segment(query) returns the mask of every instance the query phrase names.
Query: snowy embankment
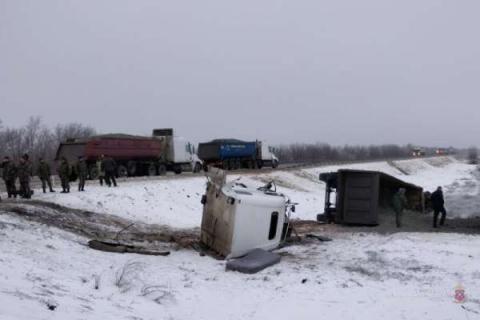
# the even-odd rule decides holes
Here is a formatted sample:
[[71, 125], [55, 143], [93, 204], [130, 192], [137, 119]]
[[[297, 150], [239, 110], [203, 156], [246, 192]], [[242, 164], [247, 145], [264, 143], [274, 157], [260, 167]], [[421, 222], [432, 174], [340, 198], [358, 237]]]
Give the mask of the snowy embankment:
[[[123, 255], [92, 250], [85, 246], [86, 239], [0, 212], [0, 320], [86, 319], [136, 320], [243, 319], [395, 319], [474, 319], [480, 316], [480, 238], [476, 236], [452, 234], [397, 234], [388, 236], [340, 233], [334, 236], [332, 242], [289, 247], [280, 250], [283, 258], [280, 264], [253, 275], [225, 271], [225, 263], [189, 250], [174, 251], [169, 257], [156, 257], [127, 254]], [[466, 289], [467, 301], [461, 305], [454, 302], [454, 289], [460, 284]]]
[[[475, 167], [448, 157], [426, 159], [418, 159], [390, 162], [379, 162], [343, 165], [263, 173], [248, 174], [241, 176], [230, 174], [229, 180], [236, 179], [259, 186], [270, 180], [275, 180], [279, 191], [284, 193], [299, 204], [294, 218], [315, 220], [317, 214], [323, 212], [325, 187], [318, 177], [320, 173], [334, 171], [344, 168], [381, 171], [422, 187], [427, 191], [433, 191], [438, 186], [444, 186], [449, 217], [466, 217], [480, 214], [479, 176]], [[117, 215], [122, 217], [147, 223], [163, 224], [175, 228], [192, 228], [200, 226], [202, 213], [201, 196], [205, 191], [206, 177], [172, 178], [158, 180], [128, 181], [120, 182], [118, 188], [101, 187], [94, 182], [87, 185], [86, 192], [81, 193], [74, 191], [69, 194], [40, 194], [38, 189], [36, 198], [61, 204], [66, 206]]]
[[[0, 320], [85, 319], [128, 320], [234, 319], [403, 319], [480, 319], [480, 237], [475, 235], [431, 233], [396, 233], [388, 236], [369, 233], [331, 232], [332, 242], [292, 246], [281, 249], [282, 262], [255, 275], [247, 275], [225, 271], [225, 262], [202, 256], [192, 250], [173, 251], [168, 257], [107, 253], [89, 249], [86, 245], [87, 239], [62, 230], [26, 220], [19, 214], [4, 211], [0, 209]], [[107, 188], [90, 184], [83, 193], [74, 191], [70, 194], [35, 194], [36, 199], [56, 202], [67, 206], [117, 215], [133, 220], [166, 225], [177, 228], [199, 227], [201, 219], [200, 199], [205, 187], [205, 178], [195, 177], [127, 182], [121, 182], [118, 188]], [[445, 186], [450, 214], [473, 214], [474, 202], [465, 201], [465, 191], [477, 188], [477, 177], [474, 168], [449, 158], [392, 162], [383, 162], [343, 166], [356, 169], [380, 170], [431, 190], [438, 185]], [[290, 171], [251, 174], [240, 177], [243, 181], [258, 184], [274, 178], [279, 189], [298, 203], [297, 218], [312, 219], [323, 208], [324, 186], [318, 180], [318, 173], [340, 169], [336, 166]], [[465, 304], [454, 303], [455, 287], [463, 285], [467, 296]], [[240, 178], [232, 174], [231, 179]]]

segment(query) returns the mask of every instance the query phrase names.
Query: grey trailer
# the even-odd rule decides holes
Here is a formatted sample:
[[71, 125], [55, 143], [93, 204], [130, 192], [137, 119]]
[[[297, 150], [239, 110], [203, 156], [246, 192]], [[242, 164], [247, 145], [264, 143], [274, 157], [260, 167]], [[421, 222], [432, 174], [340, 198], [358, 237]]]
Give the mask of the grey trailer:
[[[320, 174], [320, 180], [326, 182], [325, 214], [328, 220], [343, 224], [366, 225], [378, 225], [380, 208], [387, 208], [391, 206], [392, 199], [395, 193], [401, 188], [405, 188], [409, 209], [422, 212], [424, 211], [423, 190], [421, 187], [408, 183], [384, 173], [375, 171], [351, 170], [338, 170], [340, 171], [329, 173]], [[331, 196], [333, 192], [335, 195], [335, 204], [332, 203]]]

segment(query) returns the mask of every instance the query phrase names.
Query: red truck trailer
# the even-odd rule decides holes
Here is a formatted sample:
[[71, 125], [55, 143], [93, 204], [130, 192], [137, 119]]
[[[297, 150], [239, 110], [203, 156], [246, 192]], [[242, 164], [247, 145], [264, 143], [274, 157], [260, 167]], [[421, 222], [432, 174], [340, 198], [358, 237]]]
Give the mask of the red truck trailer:
[[95, 179], [98, 175], [96, 163], [102, 154], [112, 158], [117, 162], [117, 176], [124, 176], [152, 175], [163, 174], [170, 170], [178, 174], [184, 171], [198, 171], [201, 167], [201, 163], [196, 156], [193, 145], [181, 138], [174, 138], [172, 129], [162, 129], [158, 130], [154, 130], [154, 136], [148, 137], [120, 134], [112, 134], [95, 136], [83, 139], [69, 139], [65, 142], [60, 144], [56, 157], [58, 159], [64, 157], [71, 163], [75, 163], [79, 156], [84, 156], [89, 168], [89, 175], [91, 179]]

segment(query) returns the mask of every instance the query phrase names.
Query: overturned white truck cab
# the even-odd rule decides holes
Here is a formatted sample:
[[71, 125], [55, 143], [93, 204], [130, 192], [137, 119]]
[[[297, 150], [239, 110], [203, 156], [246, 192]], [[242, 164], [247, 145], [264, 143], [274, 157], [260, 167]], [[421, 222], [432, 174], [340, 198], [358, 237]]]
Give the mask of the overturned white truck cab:
[[204, 205], [201, 229], [201, 242], [220, 255], [228, 259], [240, 257], [255, 249], [271, 250], [278, 247], [285, 238], [288, 227], [290, 211], [293, 206], [286, 196], [271, 189], [271, 185], [258, 188], [253, 188], [237, 181], [226, 183], [226, 176], [223, 170], [210, 167], [207, 176], [208, 180], [206, 193], [201, 200]]

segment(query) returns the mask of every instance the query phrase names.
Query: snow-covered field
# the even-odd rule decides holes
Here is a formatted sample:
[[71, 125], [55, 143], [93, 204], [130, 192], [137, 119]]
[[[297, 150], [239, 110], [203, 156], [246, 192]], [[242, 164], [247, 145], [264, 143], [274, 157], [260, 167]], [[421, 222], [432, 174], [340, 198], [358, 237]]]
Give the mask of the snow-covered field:
[[[365, 163], [349, 165], [321, 167], [288, 171], [277, 171], [267, 174], [230, 175], [228, 179], [240, 179], [244, 182], [260, 186], [269, 180], [275, 180], [278, 190], [288, 195], [294, 202], [299, 202], [295, 218], [315, 220], [317, 214], [323, 212], [325, 185], [318, 179], [319, 173], [334, 171], [344, 168], [381, 171], [423, 187], [427, 190], [434, 191], [438, 185], [445, 187], [446, 205], [450, 217], [466, 217], [480, 214], [480, 177], [475, 167], [447, 157], [398, 161], [391, 163], [383, 162]], [[75, 208], [83, 208], [91, 211], [108, 213], [148, 223], [162, 224], [177, 228], [191, 228], [200, 226], [202, 207], [200, 201], [206, 187], [206, 177], [190, 177], [186, 178], [120, 182], [117, 188], [100, 187], [97, 183], [90, 183], [83, 194], [75, 191], [69, 194], [41, 194], [38, 189], [36, 198], [57, 203]]]
[[[61, 230], [25, 220], [16, 214], [0, 211], [0, 319], [132, 319], [444, 319], [480, 319], [480, 235], [430, 233], [398, 233], [391, 235], [344, 232], [330, 234], [332, 242], [292, 246], [280, 250], [282, 262], [255, 275], [247, 275], [225, 271], [225, 263], [191, 250], [174, 251], [167, 257], [107, 253], [91, 250], [86, 245], [87, 239]], [[176, 228], [198, 227], [201, 220], [201, 199], [206, 179], [199, 177], [188, 178], [122, 182], [118, 188], [107, 188], [89, 184], [84, 193], [34, 195], [39, 199], [88, 210], [113, 214], [148, 223], [164, 224]], [[446, 188], [447, 204], [451, 216], [469, 216], [478, 214], [477, 175], [475, 168], [449, 158], [372, 163], [344, 166], [351, 168], [383, 171], [431, 190], [440, 184]], [[241, 180], [258, 184], [273, 178], [279, 189], [301, 204], [297, 207], [297, 218], [315, 219], [316, 214], [322, 211], [324, 186], [317, 180], [320, 172], [337, 170], [339, 166], [245, 175]], [[466, 289], [467, 301], [463, 304], [454, 303], [454, 290], [459, 284]], [[234, 175], [230, 179], [240, 178]]]
[[[480, 237], [450, 234], [396, 234], [392, 236], [357, 234], [340, 234], [329, 243], [285, 248], [280, 251], [285, 255], [280, 264], [254, 275], [225, 272], [225, 262], [199, 256], [197, 252], [185, 250], [174, 252], [169, 257], [154, 257], [97, 252], [86, 247], [84, 239], [65, 232], [26, 222], [16, 217], [0, 214], [0, 302], [0, 319], [73, 319], [304, 319], [478, 319], [480, 313]], [[462, 305], [454, 303], [454, 289], [459, 284], [465, 287], [468, 301]], [[48, 306], [57, 307], [53, 312]]]

